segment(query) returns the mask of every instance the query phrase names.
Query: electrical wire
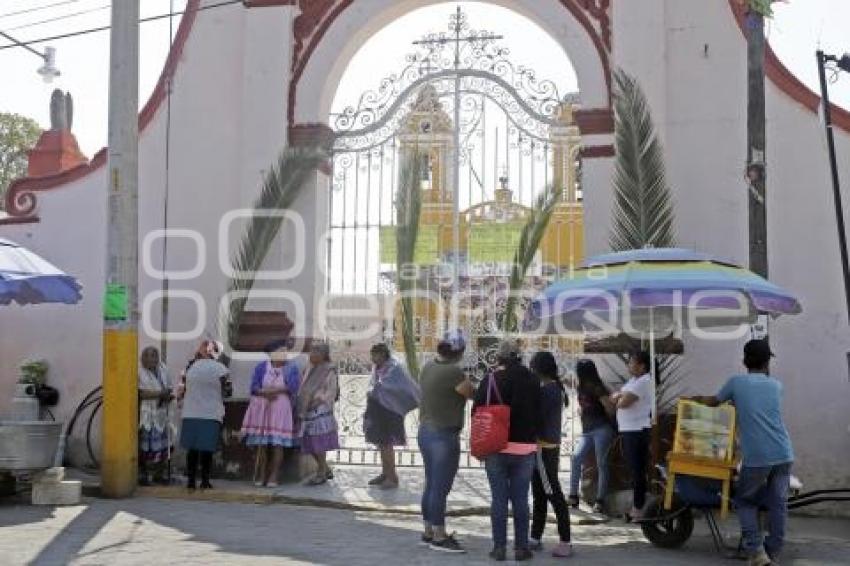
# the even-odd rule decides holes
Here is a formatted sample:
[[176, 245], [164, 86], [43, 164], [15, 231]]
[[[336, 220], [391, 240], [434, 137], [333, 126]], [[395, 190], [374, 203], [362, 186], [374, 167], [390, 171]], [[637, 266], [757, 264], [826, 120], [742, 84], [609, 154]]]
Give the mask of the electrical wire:
[[89, 418], [86, 431], [86, 443], [88, 454], [95, 468], [99, 468], [100, 464], [94, 453], [91, 437], [92, 428], [96, 416], [103, 404], [103, 398], [101, 397], [99, 402], [94, 407]]
[[[162, 273], [167, 274], [168, 258], [169, 201], [170, 191], [170, 160], [171, 138], [171, 120], [173, 80], [173, 72], [167, 77], [166, 88], [166, 120], [164, 165], [165, 173], [163, 212], [163, 228], [164, 232], [162, 258]], [[169, 299], [168, 294], [170, 281], [166, 274], [162, 279], [161, 323], [162, 339], [160, 346], [160, 352], [164, 362], [167, 362], [167, 349], [168, 345], [166, 337], [168, 332]], [[173, 44], [173, 18], [169, 18], [169, 51]], [[174, 0], [170, 0], [169, 9], [170, 14], [174, 12]]]
[[105, 10], [111, 8], [111, 4], [107, 4], [98, 7], [80, 11], [42, 20], [23, 24], [9, 28], [5, 31], [12, 31], [34, 27], [45, 24], [60, 21], [87, 14]]
[[24, 14], [31, 13], [58, 6], [76, 3], [80, 2], [82, 0], [65, 0], [41, 6], [10, 12], [4, 14], [0, 14], [0, 19]]
[[[17, 44], [1, 45], [0, 50], [10, 49], [16, 47], [29, 47], [30, 45], [75, 37], [97, 32], [109, 30], [112, 26], [107, 25], [98, 27], [46, 37], [31, 40], [21, 41]], [[198, 12], [216, 8], [229, 6], [235, 4], [244, 4], [244, 0], [226, 0], [218, 3], [200, 6], [195, 10]], [[146, 23], [185, 14], [187, 10], [183, 10], [139, 19], [139, 23]]]

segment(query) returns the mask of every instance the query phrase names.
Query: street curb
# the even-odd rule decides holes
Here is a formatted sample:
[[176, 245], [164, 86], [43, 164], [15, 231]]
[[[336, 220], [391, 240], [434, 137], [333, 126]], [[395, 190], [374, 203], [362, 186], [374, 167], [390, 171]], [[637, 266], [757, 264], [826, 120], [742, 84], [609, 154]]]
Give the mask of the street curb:
[[[418, 506], [391, 506], [374, 503], [358, 502], [346, 502], [307, 497], [301, 497], [272, 493], [267, 494], [224, 490], [199, 490], [192, 492], [183, 487], [173, 486], [145, 486], [136, 488], [135, 496], [161, 499], [266, 505], [279, 504], [337, 510], [378, 513], [409, 516], [419, 516], [421, 512]], [[446, 517], [488, 517], [490, 513], [489, 507], [480, 506], [463, 509], [450, 509], [446, 511]], [[581, 526], [607, 523], [611, 519], [601, 520], [586, 518], [576, 519], [574, 514], [572, 523]]]

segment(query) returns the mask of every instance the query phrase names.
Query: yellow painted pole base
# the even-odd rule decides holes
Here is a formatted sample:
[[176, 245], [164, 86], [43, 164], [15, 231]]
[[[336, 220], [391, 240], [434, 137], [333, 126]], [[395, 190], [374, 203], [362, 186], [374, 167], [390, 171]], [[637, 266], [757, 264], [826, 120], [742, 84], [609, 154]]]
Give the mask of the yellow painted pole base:
[[104, 496], [119, 498], [132, 496], [137, 484], [138, 466], [138, 345], [136, 330], [115, 329], [105, 329], [104, 334], [103, 410], [101, 430], [101, 488]]

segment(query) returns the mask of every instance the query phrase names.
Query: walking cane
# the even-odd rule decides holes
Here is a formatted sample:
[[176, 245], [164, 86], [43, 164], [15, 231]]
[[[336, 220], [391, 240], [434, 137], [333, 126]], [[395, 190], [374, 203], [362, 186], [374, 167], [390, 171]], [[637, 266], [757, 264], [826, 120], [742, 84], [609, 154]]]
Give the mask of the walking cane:
[[172, 472], [172, 456], [173, 452], [172, 441], [172, 424], [170, 414], [170, 400], [166, 408], [167, 446], [167, 478], [169, 487], [173, 483]]

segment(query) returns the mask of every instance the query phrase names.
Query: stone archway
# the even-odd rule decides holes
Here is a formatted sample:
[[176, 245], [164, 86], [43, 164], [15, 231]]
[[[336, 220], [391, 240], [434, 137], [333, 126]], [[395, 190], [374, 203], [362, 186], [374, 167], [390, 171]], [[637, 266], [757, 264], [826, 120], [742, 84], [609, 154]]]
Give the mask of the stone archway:
[[[301, 14], [295, 18], [292, 64], [292, 78], [289, 89], [288, 121], [294, 142], [308, 125], [325, 124], [331, 103], [342, 73], [359, 47], [381, 28], [398, 17], [417, 8], [438, 3], [445, 0], [372, 0], [367, 3], [356, 3], [352, 0], [299, 0]], [[614, 131], [611, 111], [611, 35], [610, 0], [489, 0], [495, 4], [509, 8], [533, 21], [550, 34], [571, 57], [578, 79], [584, 107], [577, 115], [579, 125], [584, 134], [606, 134]], [[610, 155], [610, 151], [596, 148], [599, 157]]]

